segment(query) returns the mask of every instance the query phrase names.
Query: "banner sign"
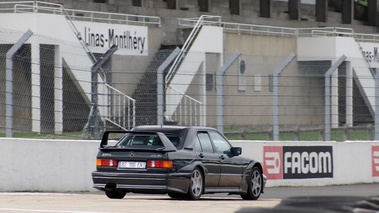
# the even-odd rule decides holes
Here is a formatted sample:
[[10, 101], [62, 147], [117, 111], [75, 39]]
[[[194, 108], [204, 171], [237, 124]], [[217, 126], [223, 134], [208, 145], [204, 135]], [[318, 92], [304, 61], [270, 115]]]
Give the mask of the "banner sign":
[[74, 21], [76, 27], [80, 34], [82, 40], [89, 48], [92, 52], [97, 53], [105, 53], [108, 49], [114, 45], [119, 46], [116, 54], [127, 55], [148, 55], [148, 27], [140, 26], [127, 25], [113, 24], [90, 22]]
[[318, 178], [333, 178], [333, 146], [264, 146], [264, 171], [268, 179], [295, 179]]

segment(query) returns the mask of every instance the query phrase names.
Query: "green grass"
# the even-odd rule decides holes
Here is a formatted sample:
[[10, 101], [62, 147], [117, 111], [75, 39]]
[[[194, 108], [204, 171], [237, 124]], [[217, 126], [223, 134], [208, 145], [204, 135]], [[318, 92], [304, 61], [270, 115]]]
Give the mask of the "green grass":
[[[268, 133], [262, 133], [262, 130], [258, 131], [258, 133], [249, 134], [249, 132], [253, 132], [255, 130], [244, 130], [244, 132], [233, 129], [233, 131], [229, 131], [231, 130], [226, 128], [225, 133], [229, 140], [269, 140], [268, 130], [264, 131]], [[348, 135], [347, 139], [352, 141], [359, 140], [369, 140], [368, 132], [367, 129], [350, 129]], [[299, 141], [320, 141], [321, 137], [319, 131], [301, 131], [299, 137]], [[344, 129], [335, 129], [337, 130], [332, 130], [331, 135], [331, 141], [345, 141], [346, 136], [344, 136]], [[279, 141], [296, 141], [294, 132], [283, 132], [279, 134]], [[373, 132], [370, 139], [374, 138]], [[233, 132], [234, 133], [231, 135], [227, 133]], [[236, 132], [240, 132], [239, 134]]]
[[[41, 139], [82, 139], [82, 132], [72, 132], [59, 134], [41, 133], [36, 133], [18, 132], [14, 132], [13, 134], [13, 138], [22, 138]], [[0, 137], [6, 137], [6, 134], [4, 133], [0, 133]]]

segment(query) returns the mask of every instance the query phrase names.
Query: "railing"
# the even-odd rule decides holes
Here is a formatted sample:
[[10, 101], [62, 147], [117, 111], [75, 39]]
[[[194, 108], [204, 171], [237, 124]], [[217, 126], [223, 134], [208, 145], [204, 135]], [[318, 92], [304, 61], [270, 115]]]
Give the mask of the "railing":
[[[353, 29], [349, 28], [331, 27], [309, 28], [295, 28], [281, 27], [261, 25], [247, 24], [228, 22], [215, 21], [207, 20], [203, 20], [202, 25], [215, 26], [223, 27], [224, 31], [227, 32], [242, 34], [254, 34], [283, 36], [296, 37], [323, 36], [339, 36], [356, 37], [357, 41], [362, 42], [379, 42], [379, 34], [369, 34], [355, 33]], [[192, 18], [182, 18], [178, 20], [178, 24], [180, 28], [194, 27], [198, 19]]]
[[[252, 34], [273, 35], [286, 36], [290, 36], [297, 37], [297, 28], [290, 28], [270, 26], [261, 25], [245, 24], [229, 22], [221, 22], [220, 19], [216, 21], [205, 19], [202, 21], [202, 25], [207, 26], [214, 26], [223, 27], [224, 32], [228, 32], [242, 34]], [[179, 18], [178, 23], [179, 27], [182, 28], [194, 27], [199, 19], [200, 18]], [[219, 18], [219, 16], [214, 16]]]
[[361, 34], [359, 34], [355, 33], [353, 29], [349, 28], [328, 27], [326, 28], [306, 28], [298, 29], [299, 33], [298, 33], [300, 38], [300, 36], [305, 37], [309, 37], [309, 36], [313, 37], [317, 36], [326, 37], [330, 36], [333, 37], [337, 37], [339, 36], [344, 37], [348, 37], [355, 38], [353, 39], [357, 42], [359, 49], [359, 50], [362, 54], [362, 57], [371, 73], [373, 77], [375, 74], [369, 62], [368, 62], [363, 54], [362, 49], [361, 42], [368, 42], [366, 41], [375, 42], [379, 42], [379, 35]]
[[115, 13], [100, 12], [83, 10], [69, 9], [64, 9], [61, 4], [50, 3], [38, 1], [15, 1], [11, 2], [0, 2], [0, 12], [4, 12], [25, 13], [29, 12], [38, 13], [43, 13], [56, 14], [67, 15], [70, 19], [75, 20], [95, 22], [99, 22], [115, 24], [120, 24], [135, 25], [157, 27], [161, 27], [161, 21], [160, 17], [154, 16], [133, 15], [129, 14]]
[[182, 97], [182, 99], [177, 107], [177, 108], [174, 113], [171, 117], [171, 120], [175, 121], [182, 125], [198, 125], [203, 126], [205, 125], [204, 114], [204, 107], [203, 103], [191, 97], [176, 90], [171, 87], [168, 88], [172, 90], [177, 94], [177, 95]]
[[[210, 16], [202, 15], [201, 17], [196, 20], [196, 24], [194, 25], [192, 30], [190, 34], [184, 44], [175, 60], [169, 70], [166, 76], [165, 80], [166, 88], [168, 87], [170, 83], [182, 61], [185, 57], [186, 54], [193, 42], [201, 28], [203, 24], [204, 20], [208, 19], [213, 20], [211, 19], [215, 19], [219, 21], [221, 20], [221, 16]], [[190, 19], [188, 20], [192, 20], [194, 19]]]
[[106, 114], [101, 117], [122, 129], [127, 130], [133, 128], [135, 125], [135, 99], [131, 98], [115, 88], [111, 87], [110, 85], [106, 85], [108, 94], [106, 95], [108, 99], [108, 104], [106, 107], [108, 111]]
[[324, 28], [298, 28], [298, 37], [303, 37], [324, 36], [331, 36], [335, 37], [336, 36], [353, 37], [355, 38], [357, 42], [372, 42], [374, 43], [379, 42], [379, 35], [377, 34], [369, 34], [355, 33], [353, 29], [349, 28], [331, 27], [326, 27]]

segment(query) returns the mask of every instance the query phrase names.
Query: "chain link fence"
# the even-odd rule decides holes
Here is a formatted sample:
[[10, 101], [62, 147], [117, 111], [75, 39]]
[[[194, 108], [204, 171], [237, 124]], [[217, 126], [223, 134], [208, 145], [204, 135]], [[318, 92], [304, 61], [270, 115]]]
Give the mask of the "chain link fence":
[[[325, 140], [325, 131], [326, 89], [325, 74], [332, 65], [332, 61], [298, 61], [295, 56], [276, 76], [275, 73], [287, 57], [238, 54], [223, 71], [223, 66], [234, 54], [226, 54], [221, 57], [215, 54], [192, 53], [202, 55], [203, 60], [199, 62], [196, 56], [188, 71], [178, 72], [175, 76], [178, 80], [162, 85], [163, 93], [157, 89], [158, 69], [165, 63], [169, 65], [173, 62], [167, 60], [174, 50], [170, 47], [163, 47], [155, 52], [149, 52], [149, 57], [123, 56], [115, 54], [103, 64], [99, 80], [95, 82], [98, 89], [98, 101], [94, 104], [92, 73], [88, 55], [79, 44], [34, 34], [20, 47], [11, 59], [6, 56], [12, 47], [26, 32], [0, 29], [0, 134], [4, 135], [10, 128], [14, 137], [90, 138], [91, 125], [97, 125], [101, 131], [108, 129], [129, 129], [137, 125], [146, 125], [159, 124], [159, 116], [164, 116], [164, 124], [177, 125], [204, 125], [220, 128], [230, 139], [273, 140], [273, 130], [276, 121], [279, 128], [279, 140]], [[344, 61], [331, 76], [331, 140], [374, 140], [374, 116], [372, 104], [366, 100], [374, 97], [361, 88], [368, 86], [360, 84], [349, 71], [349, 62]], [[90, 123], [91, 116], [100, 116], [97, 124]], [[90, 113], [93, 104], [97, 105], [97, 113]], [[12, 69], [9, 68], [9, 61], [12, 61]], [[164, 70], [163, 75], [168, 71], [168, 65]], [[190, 84], [181, 84], [185, 79]], [[7, 80], [10, 73], [12, 76], [11, 81]], [[366, 78], [374, 80], [373, 75]], [[163, 115], [158, 111], [163, 108]], [[99, 59], [102, 54], [96, 54]]]

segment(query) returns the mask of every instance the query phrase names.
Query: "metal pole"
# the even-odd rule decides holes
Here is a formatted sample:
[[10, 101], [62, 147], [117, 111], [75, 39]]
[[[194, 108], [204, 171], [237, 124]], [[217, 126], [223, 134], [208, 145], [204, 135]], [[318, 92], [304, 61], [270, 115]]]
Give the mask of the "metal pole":
[[295, 55], [294, 53], [290, 53], [287, 57], [277, 68], [274, 72], [273, 77], [273, 99], [274, 97], [273, 104], [273, 140], [278, 142], [279, 138], [279, 85], [279, 76], [282, 71], [287, 67], [290, 62], [294, 59]]
[[375, 122], [375, 140], [379, 140], [379, 72], [376, 71], [375, 76]]
[[13, 58], [15, 54], [22, 46], [31, 36], [34, 33], [29, 29], [28, 31], [24, 33], [22, 37], [12, 46], [6, 54], [6, 83], [5, 81], [6, 87], [6, 137], [13, 137]]
[[330, 77], [337, 68], [345, 61], [347, 57], [344, 55], [342, 55], [328, 70], [325, 74], [324, 76], [325, 80], [325, 133], [324, 131], [325, 137], [325, 141], [330, 141], [331, 137], [331, 117], [330, 113], [331, 107], [331, 90], [330, 85], [331, 87], [331, 81]]
[[159, 67], [157, 71], [157, 124], [159, 125], [163, 125], [164, 123], [164, 91], [165, 87], [164, 76], [164, 71], [175, 59], [179, 53], [181, 49], [177, 47], [169, 56]]
[[235, 52], [222, 67], [219, 68], [216, 73], [216, 81], [217, 101], [217, 129], [221, 132], [223, 133], [224, 129], [224, 119], [223, 121], [224, 113], [224, 93], [223, 89], [224, 83], [224, 75], [226, 71], [237, 59], [241, 54], [240, 52]]
[[98, 100], [98, 71], [101, 67], [112, 55], [119, 48], [115, 45], [113, 45], [110, 49], [106, 50], [108, 51], [102, 55], [91, 68], [92, 75], [91, 78], [92, 81], [91, 86], [92, 91], [91, 98], [91, 108], [90, 113], [89, 120], [87, 123], [85, 128], [90, 128], [91, 130], [91, 135], [93, 139], [98, 139], [99, 137], [99, 121]]

